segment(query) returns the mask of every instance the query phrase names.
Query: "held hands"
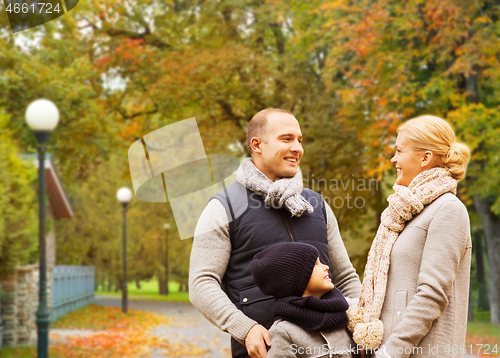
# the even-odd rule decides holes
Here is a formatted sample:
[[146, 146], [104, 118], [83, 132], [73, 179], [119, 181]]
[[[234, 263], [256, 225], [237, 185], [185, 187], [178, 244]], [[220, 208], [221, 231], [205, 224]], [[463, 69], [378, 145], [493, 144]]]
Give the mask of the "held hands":
[[360, 353], [361, 357], [362, 358], [367, 358], [371, 356], [371, 357], [376, 358], [394, 358], [388, 354], [387, 351], [386, 347], [383, 345], [378, 348], [375, 354], [376, 355], [370, 355], [372, 354], [366, 352], [363, 350], [359, 350], [358, 352]]
[[353, 298], [345, 297], [346, 300], [349, 305], [349, 307], [356, 306], [357, 306], [359, 302], [359, 298]]
[[252, 358], [266, 358], [267, 354], [266, 344], [271, 347], [271, 340], [269, 336], [266, 328], [261, 325], [257, 324], [252, 327], [248, 333], [245, 339], [245, 345], [249, 355]]
[[375, 356], [375, 358], [391, 358], [393, 357], [385, 353], [376, 353]]
[[393, 358], [387, 352], [386, 346], [382, 345], [375, 355], [375, 358]]
[[393, 357], [385, 353], [376, 353], [375, 356], [375, 358], [391, 358]]

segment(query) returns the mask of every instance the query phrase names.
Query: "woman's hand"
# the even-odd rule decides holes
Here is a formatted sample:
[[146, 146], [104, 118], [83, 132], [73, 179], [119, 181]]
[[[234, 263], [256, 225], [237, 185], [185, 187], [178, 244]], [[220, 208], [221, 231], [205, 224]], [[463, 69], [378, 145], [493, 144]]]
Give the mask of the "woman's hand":
[[386, 347], [383, 344], [377, 351], [375, 354], [374, 358], [394, 358], [388, 354], [387, 351]]

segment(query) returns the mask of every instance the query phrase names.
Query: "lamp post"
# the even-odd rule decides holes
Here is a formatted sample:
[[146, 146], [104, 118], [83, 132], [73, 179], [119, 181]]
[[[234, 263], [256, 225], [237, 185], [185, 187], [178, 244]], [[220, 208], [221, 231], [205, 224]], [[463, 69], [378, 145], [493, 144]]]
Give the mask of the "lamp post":
[[117, 198], [120, 202], [122, 206], [123, 218], [123, 268], [122, 291], [122, 312], [127, 313], [127, 278], [126, 253], [126, 212], [127, 206], [130, 201], [132, 197], [132, 193], [129, 188], [123, 187], [118, 190], [117, 194]]
[[38, 338], [37, 347], [37, 358], [48, 358], [48, 342], [50, 319], [50, 312], [47, 305], [46, 246], [46, 241], [45, 234], [46, 228], [45, 205], [45, 167], [46, 147], [48, 139], [51, 133], [56, 127], [59, 120], [59, 111], [53, 102], [44, 99], [40, 99], [33, 102], [28, 106], [25, 117], [28, 125], [34, 133], [37, 140], [39, 185], [39, 305], [36, 314], [37, 334]]

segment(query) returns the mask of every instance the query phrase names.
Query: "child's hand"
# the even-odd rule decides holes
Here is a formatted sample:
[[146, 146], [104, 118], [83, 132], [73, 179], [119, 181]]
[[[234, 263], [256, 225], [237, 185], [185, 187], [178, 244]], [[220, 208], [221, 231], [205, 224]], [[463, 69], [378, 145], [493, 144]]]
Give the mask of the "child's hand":
[[391, 358], [393, 357], [385, 353], [376, 353], [374, 358]]
[[373, 358], [393, 358], [387, 352], [386, 346], [382, 345], [375, 355], [375, 357]]
[[351, 298], [345, 297], [346, 300], [349, 305], [349, 307], [356, 306], [358, 305], [359, 299], [360, 298]]

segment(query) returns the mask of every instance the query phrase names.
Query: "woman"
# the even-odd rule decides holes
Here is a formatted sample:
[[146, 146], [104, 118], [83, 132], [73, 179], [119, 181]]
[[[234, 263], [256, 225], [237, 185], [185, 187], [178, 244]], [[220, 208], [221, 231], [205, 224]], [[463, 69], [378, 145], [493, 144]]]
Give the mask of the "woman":
[[464, 177], [469, 151], [467, 147], [455, 141], [455, 135], [448, 123], [438, 117], [424, 116], [409, 120], [399, 128], [396, 144], [396, 155], [390, 160], [396, 166], [397, 178], [394, 188], [395, 193], [388, 197], [389, 207], [382, 213], [380, 226], [369, 252], [359, 304], [349, 310], [349, 328], [353, 333], [354, 341], [368, 350], [374, 350], [376, 357], [460, 357], [465, 353], [465, 343], [471, 252], [470, 225], [466, 208], [456, 196], [457, 181]]

